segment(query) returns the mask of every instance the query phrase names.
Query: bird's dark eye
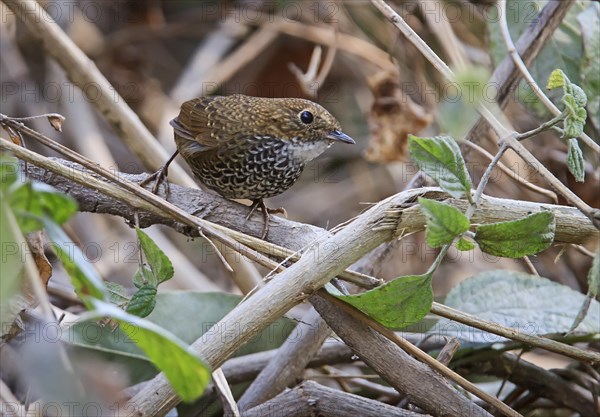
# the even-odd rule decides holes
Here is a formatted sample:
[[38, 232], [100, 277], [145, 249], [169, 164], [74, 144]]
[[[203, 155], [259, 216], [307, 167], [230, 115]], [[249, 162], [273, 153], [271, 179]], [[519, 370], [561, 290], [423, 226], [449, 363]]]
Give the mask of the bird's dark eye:
[[305, 124], [311, 124], [313, 121], [313, 114], [309, 111], [305, 111], [307, 110], [300, 112], [300, 120]]

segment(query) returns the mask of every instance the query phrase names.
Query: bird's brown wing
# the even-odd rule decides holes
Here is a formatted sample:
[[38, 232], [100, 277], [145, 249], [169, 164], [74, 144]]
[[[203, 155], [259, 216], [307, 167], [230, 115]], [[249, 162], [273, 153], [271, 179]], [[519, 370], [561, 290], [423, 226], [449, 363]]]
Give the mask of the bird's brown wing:
[[193, 141], [201, 145], [201, 150], [206, 150], [214, 148], [218, 145], [218, 139], [213, 133], [213, 129], [209, 126], [210, 112], [209, 107], [212, 102], [221, 97], [203, 97], [190, 100], [183, 103], [179, 115], [175, 119], [171, 120], [170, 124], [179, 138]]

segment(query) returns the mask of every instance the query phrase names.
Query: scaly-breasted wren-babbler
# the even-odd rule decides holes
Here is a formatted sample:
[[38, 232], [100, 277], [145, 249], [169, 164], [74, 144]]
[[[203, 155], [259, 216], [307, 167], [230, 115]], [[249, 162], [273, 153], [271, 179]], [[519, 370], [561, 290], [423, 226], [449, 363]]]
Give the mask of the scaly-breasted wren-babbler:
[[227, 198], [236, 199], [249, 199], [253, 201], [253, 209], [260, 206], [264, 218], [263, 239], [268, 231], [269, 211], [264, 204], [263, 199], [275, 196], [285, 191], [295, 183], [307, 163], [321, 154], [335, 142], [354, 144], [354, 140], [342, 132], [338, 121], [320, 105], [305, 99], [293, 98], [263, 98], [240, 95], [203, 97], [183, 102], [178, 117], [169, 122], [174, 129], [177, 149], [190, 167], [194, 175], [206, 186]]

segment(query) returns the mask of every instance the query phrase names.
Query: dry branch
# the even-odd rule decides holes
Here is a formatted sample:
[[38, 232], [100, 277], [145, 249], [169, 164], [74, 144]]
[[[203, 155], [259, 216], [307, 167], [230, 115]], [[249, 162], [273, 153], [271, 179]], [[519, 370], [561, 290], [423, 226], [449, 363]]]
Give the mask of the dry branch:
[[288, 390], [271, 400], [242, 413], [242, 417], [260, 417], [291, 416], [302, 417], [307, 416], [340, 417], [352, 416], [373, 417], [387, 416], [392, 417], [427, 417], [422, 414], [412, 412], [374, 400], [369, 399], [356, 395], [329, 388], [312, 381], [307, 381], [293, 389]]
[[[556, 230], [555, 243], [585, 244], [589, 239], [599, 236], [599, 232], [587, 217], [574, 207], [483, 196], [480, 206], [475, 212], [472, 221], [477, 224], [486, 224], [502, 221], [515, 220], [542, 210], [550, 210], [556, 215]], [[251, 236], [260, 236], [262, 229], [262, 218], [258, 215], [245, 220], [249, 207], [212, 193], [171, 184], [167, 200], [186, 212]], [[27, 175], [32, 179], [44, 182], [72, 196], [79, 202], [81, 211], [116, 215], [132, 222], [136, 211], [122, 201], [86, 187], [29, 163]], [[332, 234], [315, 226], [295, 222], [279, 217], [272, 217], [269, 235], [269, 240], [278, 245], [294, 250], [298, 250], [318, 239]], [[409, 234], [424, 230], [425, 218], [414, 200], [409, 208], [389, 209], [398, 214], [403, 213], [399, 223], [394, 217], [390, 218], [392, 224], [398, 224], [397, 236]], [[198, 237], [197, 230], [186, 226], [167, 216], [161, 216], [156, 213], [137, 210], [142, 228], [155, 224], [164, 224], [190, 237]], [[447, 195], [437, 188], [422, 188], [413, 192], [431, 199], [442, 200], [464, 211], [468, 204], [465, 200], [449, 199]], [[134, 174], [118, 173], [119, 177], [138, 184], [146, 178], [146, 174]], [[76, 163], [56, 158], [51, 159], [72, 169], [93, 175]], [[164, 189], [161, 189], [159, 195], [164, 198]]]
[[320, 348], [327, 337], [331, 335], [331, 330], [320, 315], [312, 308], [308, 313], [303, 316], [302, 320], [297, 326], [297, 331], [300, 336], [294, 335], [289, 336], [279, 349], [277, 354], [261, 372], [238, 401], [238, 405], [242, 409], [248, 408], [249, 404], [260, 404], [270, 399], [287, 387], [293, 385], [301, 380], [307, 365]]

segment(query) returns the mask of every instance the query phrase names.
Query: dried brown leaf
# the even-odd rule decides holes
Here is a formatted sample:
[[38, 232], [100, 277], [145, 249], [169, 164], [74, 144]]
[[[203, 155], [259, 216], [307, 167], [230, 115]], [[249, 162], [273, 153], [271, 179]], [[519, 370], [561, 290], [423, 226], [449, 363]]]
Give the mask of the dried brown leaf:
[[385, 71], [376, 74], [367, 80], [374, 96], [374, 102], [370, 113], [369, 120], [371, 139], [365, 154], [367, 160], [374, 162], [384, 163], [396, 161], [405, 161], [409, 159], [407, 147], [409, 134], [417, 134], [431, 123], [432, 116], [426, 113], [425, 109], [416, 103], [405, 93], [401, 90], [397, 74]]

